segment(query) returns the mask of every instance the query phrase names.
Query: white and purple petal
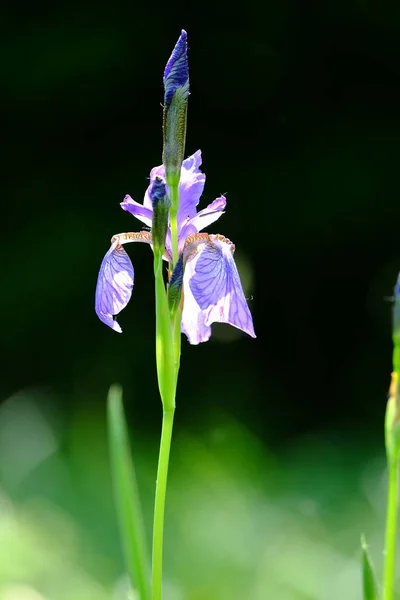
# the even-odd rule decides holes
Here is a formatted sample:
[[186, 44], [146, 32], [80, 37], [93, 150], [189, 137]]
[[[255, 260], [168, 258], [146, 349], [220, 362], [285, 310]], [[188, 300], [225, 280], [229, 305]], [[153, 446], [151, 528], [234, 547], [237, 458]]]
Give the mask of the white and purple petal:
[[198, 212], [194, 217], [190, 219], [186, 227], [190, 225], [198, 232], [200, 231], [220, 218], [224, 213], [226, 206], [226, 199], [224, 196], [220, 196], [220, 197], [216, 199], [204, 209]]
[[[200, 169], [201, 161], [202, 162], [200, 149], [182, 162], [181, 175], [179, 186], [179, 206], [177, 219], [178, 221], [178, 233], [187, 220], [196, 216], [197, 206], [204, 189], [206, 176]], [[150, 184], [145, 193], [143, 205], [147, 209], [152, 210], [152, 203], [150, 193], [153, 181], [158, 177], [165, 179], [165, 173], [164, 166], [160, 165], [152, 169], [150, 173]]]
[[95, 311], [100, 320], [117, 332], [121, 333], [122, 329], [114, 317], [120, 313], [126, 306], [131, 298], [134, 280], [134, 269], [129, 257], [117, 238], [112, 244], [109, 250], [106, 254], [101, 264], [96, 287], [95, 300]]
[[183, 281], [184, 291], [184, 300], [181, 327], [191, 344], [197, 344], [207, 341], [211, 334], [211, 324], [215, 322], [227, 323], [245, 332], [252, 337], [255, 337], [251, 313], [250, 313], [233, 256], [233, 244], [223, 236], [215, 235], [200, 234], [194, 242], [188, 244], [184, 251], [187, 256]]
[[147, 226], [151, 228], [152, 224], [152, 209], [140, 204], [132, 199], [130, 195], [126, 195], [123, 202], [120, 203], [122, 209], [130, 213]]
[[141, 231], [141, 232], [125, 233], [121, 233], [113, 236], [110, 248], [104, 257], [100, 267], [96, 286], [95, 297], [95, 311], [100, 320], [117, 332], [121, 333], [122, 329], [115, 319], [115, 316], [119, 314], [127, 305], [131, 297], [134, 283], [134, 268], [128, 255], [121, 244], [132, 242], [142, 242], [152, 244], [151, 232]]
[[184, 160], [182, 164], [181, 175], [179, 186], [179, 206], [177, 218], [178, 224], [178, 233], [187, 220], [195, 217], [198, 203], [203, 192], [206, 178], [205, 174], [199, 169], [202, 161], [201, 156], [201, 152], [199, 149], [195, 154]]

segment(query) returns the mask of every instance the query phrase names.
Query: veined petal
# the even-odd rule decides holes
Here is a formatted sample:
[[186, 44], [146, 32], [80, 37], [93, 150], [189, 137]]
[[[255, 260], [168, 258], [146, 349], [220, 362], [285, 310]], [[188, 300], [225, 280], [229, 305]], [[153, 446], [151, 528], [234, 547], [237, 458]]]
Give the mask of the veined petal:
[[101, 264], [97, 282], [95, 298], [95, 311], [100, 320], [117, 332], [121, 333], [122, 329], [114, 318], [115, 315], [119, 314], [128, 303], [131, 297], [134, 280], [134, 269], [129, 257], [123, 247], [115, 240], [106, 254]]
[[201, 231], [201, 230], [214, 222], [219, 219], [224, 212], [226, 205], [226, 199], [223, 195], [215, 200], [204, 209], [200, 211], [190, 220], [186, 226], [190, 225], [195, 228], [197, 232]]
[[138, 233], [124, 233], [113, 236], [110, 248], [104, 257], [100, 267], [97, 282], [95, 296], [95, 311], [100, 320], [117, 332], [121, 333], [122, 329], [114, 317], [120, 313], [126, 306], [131, 298], [134, 281], [134, 268], [128, 255], [122, 246], [122, 244], [135, 241], [145, 242], [151, 244], [151, 233], [143, 231]]
[[130, 195], [126, 195], [123, 202], [120, 203], [122, 209], [129, 212], [139, 220], [149, 227], [151, 228], [152, 222], [152, 208], [145, 207], [132, 199]]
[[245, 332], [252, 337], [256, 337], [254, 331], [251, 313], [250, 313], [233, 256], [234, 246], [229, 240], [219, 235], [198, 234], [188, 238], [184, 253], [186, 260], [183, 282], [184, 290], [184, 300], [181, 327], [191, 344], [198, 344], [208, 340], [211, 334], [211, 324], [215, 322], [222, 322], [227, 323]]

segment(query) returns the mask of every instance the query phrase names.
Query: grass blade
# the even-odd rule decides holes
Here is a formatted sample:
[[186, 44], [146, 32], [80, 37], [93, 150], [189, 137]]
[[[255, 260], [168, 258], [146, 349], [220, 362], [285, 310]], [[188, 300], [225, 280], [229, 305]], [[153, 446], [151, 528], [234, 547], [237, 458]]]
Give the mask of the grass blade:
[[150, 572], [146, 547], [145, 532], [136, 478], [130, 449], [127, 429], [122, 402], [122, 390], [120, 386], [114, 385], [109, 389], [108, 400], [108, 425], [111, 466], [115, 502], [122, 544], [126, 567], [131, 579], [132, 586], [137, 589], [141, 600], [150, 600]]
[[363, 582], [363, 600], [379, 600], [378, 586], [377, 582], [374, 568], [369, 554], [365, 536], [361, 536], [362, 558]]

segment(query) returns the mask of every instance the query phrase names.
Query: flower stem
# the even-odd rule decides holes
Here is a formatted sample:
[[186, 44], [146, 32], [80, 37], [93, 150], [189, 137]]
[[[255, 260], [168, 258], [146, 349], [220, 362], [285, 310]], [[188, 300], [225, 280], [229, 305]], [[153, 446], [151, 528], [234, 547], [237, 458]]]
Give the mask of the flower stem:
[[152, 600], [162, 600], [162, 575], [163, 553], [163, 544], [164, 522], [166, 491], [170, 451], [173, 425], [174, 415], [174, 408], [172, 409], [163, 411], [162, 429], [161, 436], [158, 465], [156, 487], [154, 516], [153, 537], [152, 562]]
[[174, 356], [174, 347], [171, 323], [168, 310], [168, 305], [163, 276], [162, 271], [162, 257], [160, 253], [154, 256], [155, 290], [156, 312], [156, 356], [157, 374], [160, 394], [164, 409], [169, 410], [175, 408], [176, 382], [176, 372]]
[[[179, 257], [179, 242], [177, 218], [177, 212], [179, 205], [179, 185], [169, 185], [169, 191], [171, 206], [170, 211], [171, 231], [173, 267], [174, 267]], [[175, 315], [175, 319], [173, 325], [173, 334], [172, 332], [174, 351], [174, 357], [176, 380], [178, 379], [180, 363], [181, 345], [181, 312], [179, 309]]]
[[[165, 505], [169, 460], [175, 407], [175, 398], [180, 359], [180, 312], [173, 325], [171, 322], [168, 309], [168, 303], [162, 273], [162, 253], [154, 254], [154, 269], [156, 289], [156, 353], [158, 380], [163, 406], [163, 416], [156, 485], [153, 532], [152, 561], [152, 600], [162, 600], [163, 545]], [[179, 199], [178, 183], [175, 185], [169, 185], [169, 192], [171, 205], [170, 212], [173, 263], [174, 267], [179, 257], [177, 216]]]
[[179, 203], [179, 192], [178, 185], [169, 185], [169, 193], [171, 205], [170, 212], [171, 228], [172, 250], [173, 265], [174, 267], [179, 257], [178, 238], [178, 232], [177, 215]]
[[172, 333], [174, 348], [174, 361], [176, 377], [176, 383], [178, 378], [180, 365], [181, 347], [181, 314], [182, 314], [180, 309], [178, 309], [175, 316]]
[[385, 551], [384, 590], [384, 600], [393, 600], [394, 596], [395, 560], [396, 544], [397, 522], [398, 486], [398, 458], [394, 457], [388, 460], [388, 492], [387, 511], [386, 528]]

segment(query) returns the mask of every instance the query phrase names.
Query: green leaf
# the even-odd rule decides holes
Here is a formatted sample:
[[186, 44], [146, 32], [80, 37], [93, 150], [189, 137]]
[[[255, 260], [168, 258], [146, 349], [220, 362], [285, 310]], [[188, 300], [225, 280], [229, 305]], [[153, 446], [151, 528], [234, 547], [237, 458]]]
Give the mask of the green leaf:
[[363, 580], [363, 600], [379, 600], [378, 586], [376, 578], [375, 572], [372, 561], [369, 554], [367, 545], [366, 540], [364, 535], [361, 536], [362, 558]]
[[122, 390], [120, 386], [114, 385], [109, 389], [108, 400], [108, 425], [111, 466], [115, 501], [126, 568], [131, 578], [132, 586], [138, 590], [140, 600], [150, 600], [150, 572], [146, 547], [145, 532], [137, 483], [129, 443], [127, 430], [122, 401]]

